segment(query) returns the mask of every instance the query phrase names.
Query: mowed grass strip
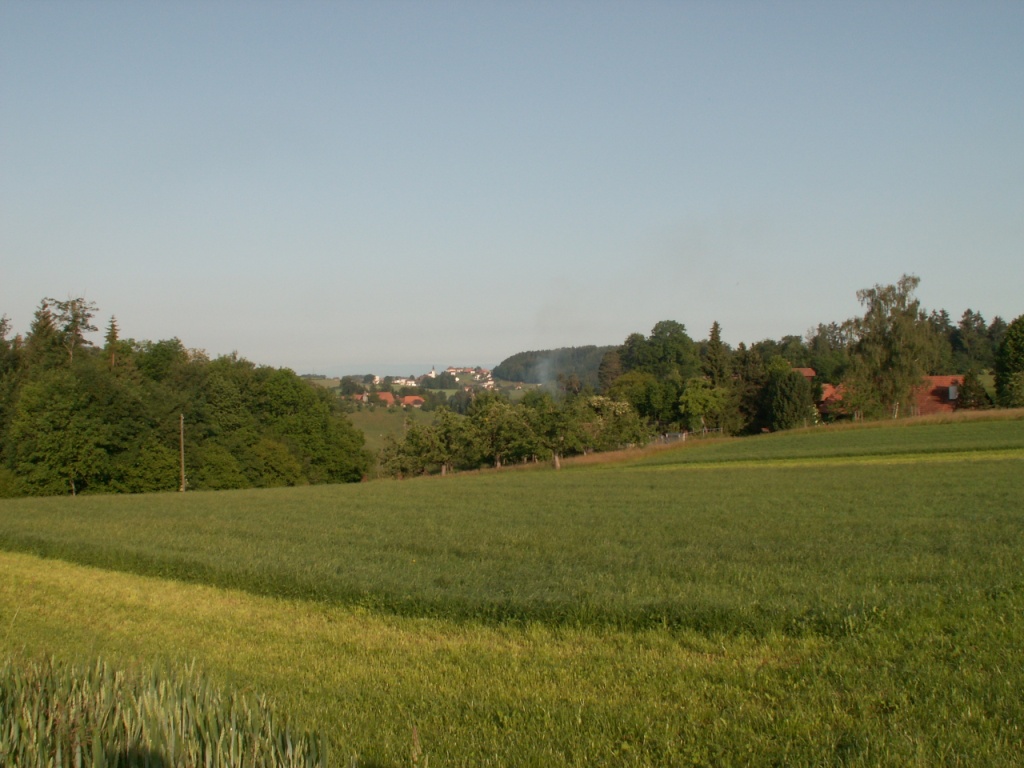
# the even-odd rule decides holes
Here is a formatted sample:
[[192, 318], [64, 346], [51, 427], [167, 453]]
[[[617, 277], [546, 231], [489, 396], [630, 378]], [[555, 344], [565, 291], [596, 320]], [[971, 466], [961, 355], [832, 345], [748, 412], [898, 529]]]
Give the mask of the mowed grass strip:
[[194, 661], [200, 671], [227, 687], [266, 696], [300, 728], [317, 730], [330, 741], [335, 765], [388, 766], [411, 765], [413, 726], [430, 766], [668, 766], [713, 765], [988, 766], [1021, 764], [1024, 670], [1020, 652], [1024, 623], [1020, 593], [1008, 590], [933, 603], [915, 614], [877, 623], [857, 635], [840, 638], [701, 634], [687, 631], [518, 626], [381, 616], [366, 611], [111, 572], [15, 554], [0, 554], [0, 649], [20, 660], [47, 654], [76, 662], [101, 657], [117, 668], [146, 669], [155, 663], [183, 665]]
[[0, 501], [0, 546], [135, 573], [171, 577], [265, 594], [360, 606], [401, 615], [501, 623], [523, 622], [639, 629], [664, 626], [713, 633], [841, 636], [858, 632], [882, 615], [909, 615], [955, 590], [980, 594], [992, 589], [1020, 590], [1024, 527], [1020, 501], [1024, 459], [1004, 453], [966, 462], [956, 456], [915, 463], [803, 462], [794, 466], [723, 466], [713, 472], [580, 469], [560, 472], [509, 472], [362, 485], [218, 493]]

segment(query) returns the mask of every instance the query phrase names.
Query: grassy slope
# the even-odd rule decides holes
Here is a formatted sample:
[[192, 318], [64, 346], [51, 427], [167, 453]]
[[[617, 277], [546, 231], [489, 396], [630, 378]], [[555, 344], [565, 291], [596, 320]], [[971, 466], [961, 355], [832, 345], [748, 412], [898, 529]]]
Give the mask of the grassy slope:
[[852, 457], [859, 458], [933, 455], [1024, 448], [1024, 410], [1010, 411], [965, 414], [891, 422], [877, 422], [819, 427], [751, 437], [696, 442], [673, 449], [655, 452], [640, 459], [637, 463], [651, 465], [707, 464], [740, 461], [755, 462]]
[[[949, 567], [951, 556], [983, 579], [1008, 566], [998, 545], [1020, 538], [1022, 521], [1016, 510], [1024, 437], [1020, 422], [986, 422], [904, 430], [869, 430], [762, 441], [763, 452], [778, 461], [751, 466], [750, 440], [656, 455], [650, 464], [562, 471], [484, 473], [475, 476], [342, 486], [200, 494], [10, 500], [1, 506], [0, 546], [106, 567], [244, 589], [259, 593], [361, 605], [405, 615], [500, 620], [512, 619], [641, 627], [667, 624], [716, 632], [839, 632], [879, 602], [908, 601]], [[932, 444], [956, 444], [958, 452], [917, 457], [892, 435], [913, 435], [917, 451], [928, 434]], [[833, 449], [844, 437], [860, 439], [861, 456], [837, 458]], [[1000, 446], [1000, 451], [964, 453], [960, 447]], [[678, 463], [697, 456], [707, 457], [700, 466]], [[732, 449], [728, 462], [706, 463]], [[956, 430], [957, 440], [946, 441], [947, 430]], [[747, 463], [734, 464], [738, 450]], [[828, 458], [809, 460], [814, 451]]]
[[[182, 575], [284, 595], [315, 595], [329, 602], [281, 599], [87, 569], [19, 555], [0, 556], [0, 628], [6, 648], [78, 657], [101, 653], [117, 660], [192, 659], [229, 682], [270, 691], [307, 723], [322, 727], [344, 754], [359, 752], [368, 764], [408, 764], [411, 726], [417, 723], [432, 764], [852, 764], [1012, 764], [1021, 750], [1024, 624], [1024, 529], [1020, 513], [1021, 423], [1004, 421], [1002, 429], [932, 433], [959, 452], [915, 462], [921, 448], [873, 429], [859, 457], [837, 456], [826, 432], [817, 448], [795, 434], [757, 440], [778, 460], [754, 467], [729, 462], [753, 459], [716, 448], [698, 466], [683, 467], [658, 453], [653, 465], [501, 474], [348, 487], [201, 495], [33, 500], [0, 503], [0, 531], [7, 544], [126, 568]], [[354, 598], [408, 617], [338, 604]], [[675, 457], [690, 460], [698, 453], [687, 447]], [[522, 622], [493, 622], [510, 613]]]

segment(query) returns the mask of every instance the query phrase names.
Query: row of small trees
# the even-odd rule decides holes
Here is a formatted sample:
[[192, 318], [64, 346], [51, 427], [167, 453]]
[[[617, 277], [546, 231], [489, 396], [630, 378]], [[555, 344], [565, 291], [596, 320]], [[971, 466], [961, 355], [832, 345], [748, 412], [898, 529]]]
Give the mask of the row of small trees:
[[464, 417], [446, 408], [440, 408], [431, 424], [409, 424], [402, 439], [389, 438], [380, 455], [380, 468], [388, 476], [408, 477], [431, 472], [447, 473], [452, 470], [504, 465], [529, 461], [552, 461], [557, 468], [563, 457], [648, 443], [652, 430], [628, 403], [593, 394], [565, 398], [557, 403], [549, 393], [534, 390], [527, 393], [520, 402], [514, 404], [498, 393], [484, 392], [475, 396]]
[[[86, 334], [94, 330], [95, 305], [80, 298], [65, 301], [43, 300], [25, 337], [8, 338], [10, 328], [6, 318], [0, 321], [0, 495], [75, 494], [85, 492], [142, 492], [179, 489], [181, 482], [181, 450], [184, 446], [187, 486], [196, 489], [242, 488], [361, 480], [371, 461], [363, 446], [364, 437], [339, 411], [335, 399], [300, 379], [292, 371], [258, 366], [233, 355], [210, 360], [203, 352], [186, 349], [178, 339], [155, 342], [120, 339], [116, 320], [110, 319], [102, 348], [91, 344]], [[184, 445], [179, 427], [184, 416]]]

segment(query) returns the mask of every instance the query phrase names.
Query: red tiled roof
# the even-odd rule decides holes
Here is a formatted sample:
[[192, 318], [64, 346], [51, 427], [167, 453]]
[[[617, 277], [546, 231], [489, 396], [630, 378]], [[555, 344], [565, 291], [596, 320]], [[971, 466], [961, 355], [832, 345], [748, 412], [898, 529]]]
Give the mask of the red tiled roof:
[[809, 380], [813, 379], [816, 375], [816, 371], [812, 368], [805, 368], [793, 368], [792, 370], [798, 372], [802, 375]]
[[[914, 390], [913, 413], [917, 415], [927, 415], [939, 413], [948, 413], [954, 411], [956, 407], [956, 399], [950, 399], [950, 386], [962, 384], [962, 376], [955, 375], [925, 376], [925, 384]], [[842, 402], [844, 391], [843, 385], [835, 386], [826, 383], [822, 385], [822, 393], [819, 405], [824, 407], [835, 406]]]
[[828, 383], [822, 384], [821, 401], [823, 403], [840, 402], [843, 396], [843, 385], [835, 386]]
[[954, 411], [956, 407], [956, 400], [949, 397], [951, 386], [961, 384], [962, 376], [947, 376], [927, 376], [925, 385], [915, 390], [914, 397], [917, 415], [926, 415], [938, 413], [946, 413]]

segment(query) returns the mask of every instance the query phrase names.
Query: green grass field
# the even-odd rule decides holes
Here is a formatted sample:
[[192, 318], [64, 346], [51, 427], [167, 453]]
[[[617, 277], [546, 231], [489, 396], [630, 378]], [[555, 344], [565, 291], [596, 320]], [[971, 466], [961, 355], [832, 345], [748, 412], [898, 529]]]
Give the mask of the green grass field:
[[[1004, 419], [796, 432], [735, 441], [707, 441], [594, 465], [340, 486], [233, 492], [0, 501], [0, 638], [13, 658], [103, 659], [127, 667], [194, 662], [221, 684], [270, 695], [303, 728], [317, 728], [330, 743], [337, 765], [435, 765], [1024, 765], [1024, 424], [1019, 413]], [[423, 754], [413, 754], [413, 725]]]

